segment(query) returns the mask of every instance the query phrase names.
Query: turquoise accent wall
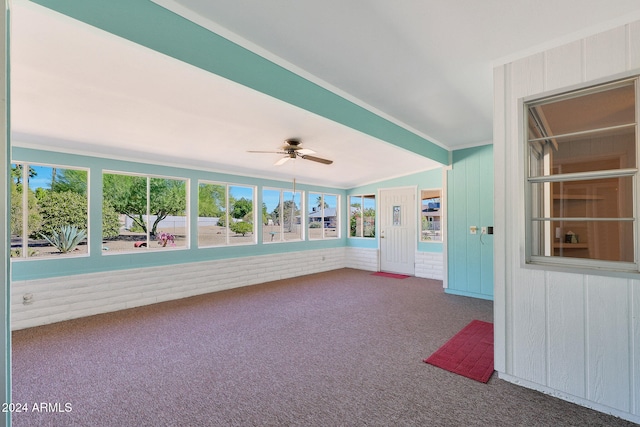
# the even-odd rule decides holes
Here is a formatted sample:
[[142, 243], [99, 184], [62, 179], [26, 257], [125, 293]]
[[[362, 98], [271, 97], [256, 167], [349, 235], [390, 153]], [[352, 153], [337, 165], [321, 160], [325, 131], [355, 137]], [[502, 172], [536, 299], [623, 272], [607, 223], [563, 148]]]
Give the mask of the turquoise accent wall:
[[34, 2], [111, 33], [223, 77], [362, 132], [444, 164], [449, 164], [449, 151], [397, 125], [238, 45], [148, 0], [34, 0]]
[[[447, 174], [447, 185], [448, 287], [445, 292], [455, 294], [493, 300], [493, 235], [481, 235], [480, 227], [493, 225], [493, 145], [484, 146], [454, 151], [452, 157], [452, 167]], [[479, 232], [475, 235], [470, 234], [470, 226], [477, 226]]]
[[[402, 187], [417, 187], [417, 194], [424, 189], [438, 189], [443, 187], [443, 167], [426, 171], [395, 178], [374, 183], [347, 190], [347, 196], [352, 195], [360, 195], [373, 194], [377, 196], [380, 189]], [[370, 238], [347, 238], [347, 246], [378, 249], [378, 239]], [[443, 243], [439, 242], [423, 242], [417, 241], [417, 250], [423, 252], [443, 252]], [[378, 229], [378, 217], [376, 217], [376, 229]], [[416, 241], [420, 237], [416, 234]]]
[[[278, 253], [285, 253], [327, 248], [342, 247], [346, 245], [345, 218], [341, 224], [341, 239], [311, 240], [263, 245], [259, 244], [235, 246], [226, 246], [198, 249], [197, 244], [197, 227], [191, 226], [191, 247], [187, 249], [133, 253], [104, 255], [102, 249], [101, 221], [102, 215], [102, 183], [101, 178], [103, 170], [156, 175], [190, 179], [190, 224], [197, 224], [198, 180], [206, 180], [257, 186], [257, 199], [256, 206], [261, 206], [262, 188], [267, 187], [291, 189], [292, 183], [196, 170], [124, 161], [13, 147], [12, 152], [12, 161], [39, 164], [89, 168], [90, 210], [89, 214], [90, 228], [89, 232], [90, 256], [61, 258], [52, 257], [40, 259], [12, 260], [12, 280], [22, 280], [144, 267], [161, 267], [192, 262]], [[302, 184], [297, 184], [295, 188], [307, 192], [321, 192], [339, 195], [344, 205], [346, 190]], [[262, 236], [262, 224], [258, 221], [257, 236]]]

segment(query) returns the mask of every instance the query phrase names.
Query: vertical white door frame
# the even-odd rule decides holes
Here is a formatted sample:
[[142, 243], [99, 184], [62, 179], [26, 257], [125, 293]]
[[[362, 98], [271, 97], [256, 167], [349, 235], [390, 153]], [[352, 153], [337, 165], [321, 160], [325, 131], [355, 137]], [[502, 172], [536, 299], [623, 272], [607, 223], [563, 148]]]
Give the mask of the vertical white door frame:
[[443, 287], [444, 289], [448, 288], [448, 231], [447, 227], [448, 221], [448, 211], [447, 207], [448, 197], [448, 172], [452, 169], [451, 165], [443, 167], [442, 171], [443, 175], [442, 180], [441, 209], [441, 228], [443, 248]]
[[378, 263], [379, 269], [384, 270], [383, 265], [383, 244], [384, 232], [383, 215], [390, 215], [382, 210], [386, 209], [391, 207], [387, 205], [382, 193], [396, 190], [399, 191], [411, 191], [412, 195], [412, 199], [409, 203], [408, 209], [412, 210], [409, 216], [412, 230], [413, 231], [406, 242], [407, 246], [406, 249], [410, 255], [411, 261], [410, 271], [406, 271], [402, 273], [415, 275], [415, 256], [417, 249], [417, 243], [418, 239], [417, 228], [418, 217], [417, 213], [418, 209], [417, 200], [417, 186], [406, 186], [404, 187], [384, 188], [378, 189], [378, 200], [380, 201], [379, 210], [380, 214], [378, 244], [379, 249], [378, 254]]

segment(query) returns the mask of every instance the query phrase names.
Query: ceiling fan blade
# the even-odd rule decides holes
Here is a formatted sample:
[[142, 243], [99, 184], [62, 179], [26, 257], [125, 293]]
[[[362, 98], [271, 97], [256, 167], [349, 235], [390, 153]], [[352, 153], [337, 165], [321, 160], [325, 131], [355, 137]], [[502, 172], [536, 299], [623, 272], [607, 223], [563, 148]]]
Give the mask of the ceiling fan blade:
[[287, 156], [282, 158], [275, 163], [274, 164], [274, 165], [279, 166], [287, 162], [287, 161], [291, 158]]
[[313, 156], [307, 155], [303, 155], [299, 157], [301, 157], [306, 160], [309, 160], [324, 164], [329, 165], [333, 163], [333, 161]]
[[286, 154], [285, 152], [281, 151], [263, 151], [249, 150], [246, 152], [251, 153], [261, 153], [278, 154]]

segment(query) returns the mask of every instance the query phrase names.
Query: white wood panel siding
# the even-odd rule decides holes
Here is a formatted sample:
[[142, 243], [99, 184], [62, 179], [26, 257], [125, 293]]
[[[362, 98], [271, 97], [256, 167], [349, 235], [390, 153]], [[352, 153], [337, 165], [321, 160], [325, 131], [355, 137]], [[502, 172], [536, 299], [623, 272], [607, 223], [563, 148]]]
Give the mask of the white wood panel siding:
[[495, 366], [501, 378], [636, 422], [640, 424], [640, 281], [613, 277], [554, 272], [528, 268], [524, 264], [524, 157], [519, 122], [520, 118], [519, 99], [590, 82], [627, 72], [640, 72], [640, 21], [638, 21], [497, 67], [494, 71], [494, 113], [495, 274]]
[[[331, 249], [306, 251], [299, 253], [305, 262], [291, 262], [291, 257], [281, 254], [236, 258], [167, 266], [164, 274], [159, 274], [158, 267], [123, 270], [44, 279], [17, 281], [12, 283], [11, 294], [12, 330], [22, 329], [92, 315], [114, 311], [207, 293], [346, 267], [346, 248]], [[31, 303], [24, 304], [24, 295], [32, 295]]]

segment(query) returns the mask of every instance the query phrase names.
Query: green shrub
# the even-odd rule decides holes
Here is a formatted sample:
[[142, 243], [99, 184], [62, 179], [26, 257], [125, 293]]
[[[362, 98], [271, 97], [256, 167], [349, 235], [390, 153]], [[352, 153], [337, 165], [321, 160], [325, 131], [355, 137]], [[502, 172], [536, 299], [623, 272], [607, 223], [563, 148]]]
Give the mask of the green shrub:
[[76, 248], [79, 243], [87, 237], [86, 230], [82, 230], [75, 226], [63, 225], [59, 230], [48, 235], [40, 234], [45, 239], [52, 245], [57, 248], [60, 252], [65, 253], [72, 251]]
[[244, 236], [245, 234], [253, 231], [253, 226], [251, 223], [243, 222], [232, 222], [230, 225], [230, 230], [237, 234], [241, 234]]
[[115, 210], [113, 206], [107, 200], [103, 200], [102, 215], [102, 239], [108, 239], [117, 237], [120, 233], [120, 227], [119, 214]]
[[322, 223], [320, 222], [313, 222], [309, 224], [309, 228], [322, 228]]
[[[11, 188], [10, 225], [12, 235], [22, 236], [23, 216], [22, 195], [22, 185], [13, 184]], [[41, 217], [38, 206], [37, 200], [33, 191], [28, 190], [27, 200], [28, 208], [28, 225], [27, 236], [37, 236], [41, 225]]]
[[50, 191], [43, 195], [40, 201], [40, 213], [42, 220], [40, 231], [41, 235], [51, 236], [59, 232], [63, 226], [74, 226], [78, 229], [86, 230], [87, 226], [87, 197], [71, 191], [59, 192], [52, 192]]

